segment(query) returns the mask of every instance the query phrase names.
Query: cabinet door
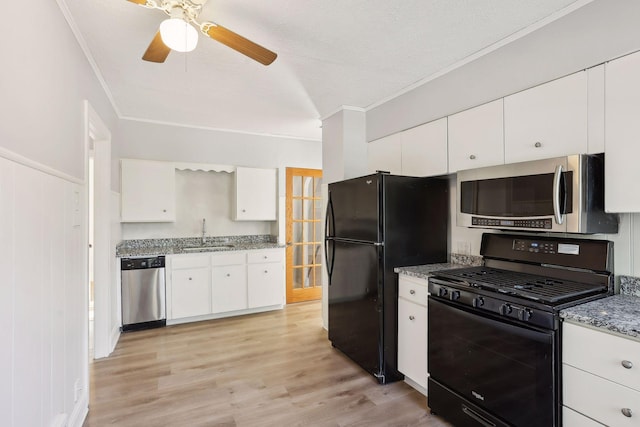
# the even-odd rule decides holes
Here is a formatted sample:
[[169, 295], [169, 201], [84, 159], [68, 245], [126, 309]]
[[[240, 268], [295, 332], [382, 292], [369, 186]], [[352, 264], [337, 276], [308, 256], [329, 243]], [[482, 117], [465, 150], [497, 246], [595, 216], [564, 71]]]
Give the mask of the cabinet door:
[[218, 313], [246, 309], [247, 307], [247, 278], [246, 265], [235, 265], [212, 267], [212, 305], [214, 313]]
[[247, 269], [248, 273], [248, 307], [252, 308], [276, 305], [282, 305], [284, 302], [285, 287], [284, 282], [284, 268], [282, 262], [272, 263], [249, 264]]
[[175, 222], [175, 169], [173, 163], [143, 160], [121, 159], [121, 222]]
[[276, 174], [276, 169], [267, 169], [249, 168], [237, 167], [235, 173], [235, 187], [234, 220], [271, 221], [276, 220], [276, 201], [277, 197]]
[[640, 121], [638, 117], [640, 106], [640, 53], [636, 53], [610, 62], [606, 64], [605, 125], [605, 209], [609, 212], [640, 212], [640, 191], [630, 191], [629, 186], [640, 182], [640, 169], [638, 165], [638, 159], [640, 155]]
[[175, 319], [203, 315], [211, 313], [211, 299], [210, 268], [199, 268], [195, 269], [172, 270], [171, 318]]
[[427, 363], [427, 307], [408, 301], [403, 298], [398, 298], [398, 370], [421, 386], [427, 388], [427, 374], [428, 370]]
[[462, 170], [495, 165], [504, 164], [504, 137], [503, 98], [495, 101], [449, 116], [448, 123], [449, 173], [453, 173]]
[[412, 128], [401, 133], [402, 142], [401, 157], [401, 169], [402, 175], [413, 176], [431, 176], [447, 174], [447, 117]]
[[523, 161], [556, 157], [583, 153], [587, 153], [587, 73], [583, 71], [524, 91], [504, 98], [505, 163], [513, 163]]
[[383, 171], [387, 171], [393, 174], [402, 174], [401, 143], [401, 132], [367, 143], [367, 168], [370, 173], [374, 173], [379, 170]]

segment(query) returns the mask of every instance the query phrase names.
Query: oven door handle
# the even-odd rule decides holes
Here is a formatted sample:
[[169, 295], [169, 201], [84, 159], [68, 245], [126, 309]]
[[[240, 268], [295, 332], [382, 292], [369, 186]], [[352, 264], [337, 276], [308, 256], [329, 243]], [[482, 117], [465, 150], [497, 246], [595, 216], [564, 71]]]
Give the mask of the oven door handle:
[[483, 426], [486, 427], [496, 427], [496, 424], [493, 423], [463, 404], [462, 406], [462, 410], [465, 414], [479, 423]]
[[563, 224], [564, 219], [561, 210], [561, 199], [560, 201], [561, 193], [561, 187], [562, 169], [562, 165], [557, 165], [555, 170], [553, 182], [553, 207], [554, 215], [556, 223], [560, 225]]

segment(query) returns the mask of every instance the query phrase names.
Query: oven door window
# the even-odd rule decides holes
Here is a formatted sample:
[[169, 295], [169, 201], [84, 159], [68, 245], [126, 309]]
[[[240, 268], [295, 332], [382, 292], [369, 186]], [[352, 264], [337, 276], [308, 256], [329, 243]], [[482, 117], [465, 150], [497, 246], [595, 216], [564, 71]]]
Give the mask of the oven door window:
[[462, 310], [430, 298], [428, 310], [428, 364], [431, 377], [475, 404], [487, 410], [512, 425], [523, 426], [553, 426], [556, 397], [554, 393], [554, 332], [534, 330]]
[[[554, 215], [553, 206], [553, 183], [554, 173], [546, 174], [532, 175], [470, 181], [461, 181], [460, 196], [460, 211], [464, 213], [484, 216], [507, 217], [525, 217], [550, 216]], [[561, 213], [572, 213], [571, 199], [573, 172], [562, 173], [561, 191]]]

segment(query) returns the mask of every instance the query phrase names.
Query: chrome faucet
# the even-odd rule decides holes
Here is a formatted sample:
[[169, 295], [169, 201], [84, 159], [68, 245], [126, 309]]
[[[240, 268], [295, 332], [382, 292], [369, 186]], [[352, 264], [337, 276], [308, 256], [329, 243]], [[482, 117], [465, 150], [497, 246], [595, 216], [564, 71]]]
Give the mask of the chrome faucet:
[[204, 218], [203, 217], [202, 224], [202, 243], [203, 245], [206, 244], [206, 231], [205, 222], [206, 222]]

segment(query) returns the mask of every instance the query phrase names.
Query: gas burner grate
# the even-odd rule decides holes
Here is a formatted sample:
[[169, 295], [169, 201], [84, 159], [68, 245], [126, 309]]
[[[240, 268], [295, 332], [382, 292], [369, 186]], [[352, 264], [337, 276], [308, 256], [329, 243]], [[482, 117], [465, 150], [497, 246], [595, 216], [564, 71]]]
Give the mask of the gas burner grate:
[[467, 283], [469, 286], [492, 290], [498, 292], [517, 296], [546, 303], [556, 303], [571, 300], [582, 295], [597, 293], [606, 291], [606, 286], [598, 285], [592, 285], [525, 273], [517, 272], [486, 267], [471, 267], [459, 269], [440, 271], [434, 273], [438, 276]]

